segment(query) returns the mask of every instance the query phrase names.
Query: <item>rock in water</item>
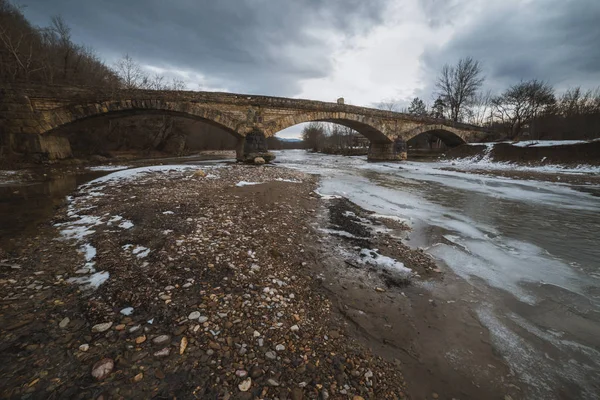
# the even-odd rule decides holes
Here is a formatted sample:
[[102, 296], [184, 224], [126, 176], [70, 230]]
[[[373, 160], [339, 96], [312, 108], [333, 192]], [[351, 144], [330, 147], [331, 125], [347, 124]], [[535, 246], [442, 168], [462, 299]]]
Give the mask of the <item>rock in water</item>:
[[114, 367], [114, 361], [109, 358], [105, 358], [95, 363], [92, 369], [92, 376], [98, 380], [102, 380], [106, 378], [112, 371]]
[[255, 157], [254, 160], [254, 164], [260, 165], [265, 164], [265, 159], [261, 157]]

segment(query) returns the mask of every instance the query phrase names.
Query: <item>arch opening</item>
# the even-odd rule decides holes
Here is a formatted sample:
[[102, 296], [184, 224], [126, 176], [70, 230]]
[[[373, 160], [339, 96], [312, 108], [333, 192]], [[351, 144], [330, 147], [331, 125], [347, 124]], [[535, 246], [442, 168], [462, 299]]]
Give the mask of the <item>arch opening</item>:
[[[273, 136], [279, 132], [300, 124], [315, 123], [326, 123], [340, 125], [350, 129], [360, 134], [366, 138], [371, 142], [376, 143], [391, 143], [392, 140], [382, 132], [377, 123], [364, 116], [346, 113], [316, 112], [317, 113], [300, 114], [286, 117], [266, 124], [265, 136]], [[341, 117], [339, 114], [343, 114]]]
[[[367, 155], [370, 141], [362, 134], [349, 126], [326, 120], [319, 120], [294, 125], [287, 128], [276, 133], [276, 136], [294, 137], [297, 141], [295, 145], [288, 146], [287, 148], [304, 148], [316, 152], [328, 154], [357, 155]], [[269, 146], [270, 149], [275, 149]]]
[[428, 156], [443, 152], [447, 149], [458, 146], [467, 142], [454, 129], [443, 125], [430, 125], [420, 127], [408, 132], [403, 136], [407, 139], [408, 157]]
[[228, 158], [235, 158], [234, 153], [242, 136], [234, 130], [216, 121], [198, 115], [175, 111], [150, 109], [130, 109], [87, 115], [62, 124], [48, 131], [43, 135], [48, 137], [59, 136], [67, 140], [73, 156], [78, 157], [99, 156], [109, 158], [123, 156], [176, 156], [192, 154], [207, 150], [230, 151], [230, 155], [222, 154]]

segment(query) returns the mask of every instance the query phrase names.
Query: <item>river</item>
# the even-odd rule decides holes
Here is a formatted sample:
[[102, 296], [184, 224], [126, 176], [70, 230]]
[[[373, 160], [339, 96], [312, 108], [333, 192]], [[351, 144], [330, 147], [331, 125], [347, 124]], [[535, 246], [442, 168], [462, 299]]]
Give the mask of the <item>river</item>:
[[[368, 163], [364, 157], [325, 156], [298, 151], [277, 151], [278, 165], [321, 175], [320, 194], [343, 196], [365, 209], [380, 214], [396, 216], [408, 221], [412, 228], [409, 243], [424, 250], [437, 259], [445, 272], [455, 275], [473, 289], [467, 305], [490, 333], [493, 346], [519, 380], [529, 387], [528, 391], [535, 399], [570, 398], [599, 398], [600, 388], [600, 232], [600, 187], [591, 185], [575, 185], [528, 180], [521, 180], [442, 169], [446, 164], [431, 162]], [[79, 184], [108, 172], [98, 171], [85, 174], [64, 174], [59, 178], [26, 185], [16, 183], [0, 185], [0, 239], [4, 242], [21, 234], [32, 234], [36, 224], [52, 215], [53, 207]], [[441, 283], [430, 288], [434, 295], [438, 292], [441, 297], [451, 288]], [[202, 163], [189, 158], [186, 163]], [[448, 349], [449, 358], [454, 349]]]

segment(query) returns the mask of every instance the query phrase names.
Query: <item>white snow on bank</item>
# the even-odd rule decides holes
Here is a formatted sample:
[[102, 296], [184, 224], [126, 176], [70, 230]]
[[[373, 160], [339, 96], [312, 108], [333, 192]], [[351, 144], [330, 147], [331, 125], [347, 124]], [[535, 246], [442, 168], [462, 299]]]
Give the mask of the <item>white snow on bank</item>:
[[405, 278], [410, 278], [413, 274], [412, 270], [404, 266], [404, 264], [392, 258], [382, 255], [378, 253], [377, 249], [369, 249], [363, 248], [360, 252], [360, 257], [359, 261], [364, 264], [368, 264], [389, 270], [399, 274]]
[[118, 171], [101, 177], [91, 181], [81, 186], [83, 188], [94, 186], [103, 183], [114, 181], [130, 180], [135, 178], [142, 174], [153, 173], [157, 172], [161, 173], [185, 171], [191, 169], [197, 169], [197, 166], [189, 165], [157, 165], [153, 166], [149, 166], [127, 169]]
[[557, 146], [572, 145], [590, 143], [597, 141], [600, 141], [600, 139], [595, 139], [593, 140], [536, 140], [522, 141], [511, 143], [513, 146], [522, 147], [544, 147]]
[[321, 198], [325, 200], [338, 199], [344, 198], [342, 196], [338, 195], [334, 195], [324, 194], [316, 190], [313, 192], [318, 195]]
[[238, 187], [248, 186], [261, 184], [263, 182], [253, 182], [245, 181], [241, 181], [236, 184], [237, 188]]
[[131, 249], [132, 254], [137, 256], [139, 258], [144, 258], [148, 256], [151, 251], [151, 250], [145, 247], [140, 245], [135, 245], [127, 244], [121, 247], [124, 248], [122, 249], [127, 250]]
[[557, 164], [537, 165], [525, 165], [508, 162], [497, 162], [491, 160], [488, 153], [481, 156], [476, 156], [457, 159], [450, 161], [438, 162], [439, 167], [453, 168], [465, 170], [474, 170], [481, 169], [493, 171], [512, 171], [565, 174], [600, 174], [600, 166], [589, 165], [583, 164], [571, 167]]
[[80, 250], [84, 255], [87, 262], [89, 262], [95, 257], [97, 253], [96, 248], [88, 243], [85, 243], [85, 244], [81, 246]]
[[403, 218], [393, 215], [371, 214], [370, 217], [377, 219], [380, 219], [389, 220], [401, 223], [409, 223], [409, 221], [405, 218]]
[[276, 178], [276, 181], [284, 182], [295, 183], [302, 183], [302, 181], [291, 179]]
[[364, 240], [368, 239], [368, 238], [356, 236], [346, 231], [338, 230], [333, 229], [319, 228], [319, 231], [331, 235], [343, 237], [351, 239], [360, 239]]
[[101, 165], [99, 166], [94, 166], [87, 168], [91, 171], [114, 171], [121, 170], [129, 168], [128, 166], [116, 165]]
[[108, 271], [101, 271], [85, 277], [69, 278], [68, 282], [84, 286], [85, 289], [96, 289], [102, 284], [107, 281], [110, 275]]
[[119, 227], [125, 229], [129, 229], [133, 227], [134, 225], [131, 221], [127, 220], [125, 220], [119, 224]]
[[467, 143], [467, 145], [472, 146], [481, 146], [492, 147], [498, 144], [509, 144], [513, 146], [520, 147], [543, 147], [560, 146], [582, 144], [595, 142], [600, 140], [600, 139], [594, 139], [592, 140], [529, 140], [514, 142], [509, 141], [495, 142], [477, 142]]
[[79, 241], [83, 240], [86, 236], [90, 235], [96, 231], [90, 228], [102, 224], [102, 218], [93, 216], [81, 216], [74, 214], [73, 216], [79, 218], [75, 220], [68, 222], [55, 224], [55, 226], [60, 227], [65, 227], [60, 232], [62, 236], [66, 239], [73, 239]]

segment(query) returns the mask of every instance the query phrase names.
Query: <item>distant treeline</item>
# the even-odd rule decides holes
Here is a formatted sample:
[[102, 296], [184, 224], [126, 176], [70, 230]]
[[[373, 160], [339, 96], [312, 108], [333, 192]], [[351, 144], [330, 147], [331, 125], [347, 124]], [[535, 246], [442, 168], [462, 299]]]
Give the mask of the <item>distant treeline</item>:
[[63, 19], [58, 16], [52, 17], [49, 27], [36, 27], [31, 25], [24, 16], [20, 9], [7, 0], [0, 0], [0, 82], [27, 81], [37, 83], [82, 85], [115, 86], [119, 85], [119, 78], [117, 74], [100, 60], [91, 48], [74, 43], [71, 39], [70, 29]]

